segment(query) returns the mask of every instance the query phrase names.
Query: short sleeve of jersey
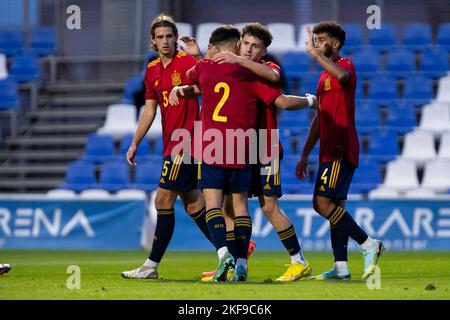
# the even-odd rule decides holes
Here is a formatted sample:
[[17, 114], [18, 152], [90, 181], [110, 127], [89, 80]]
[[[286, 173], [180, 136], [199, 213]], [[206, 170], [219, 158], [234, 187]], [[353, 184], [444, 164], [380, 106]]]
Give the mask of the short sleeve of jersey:
[[282, 93], [279, 89], [264, 82], [260, 80], [257, 80], [253, 82], [253, 88], [256, 95], [267, 105], [269, 105], [273, 103]]
[[186, 76], [187, 74], [186, 80], [186, 84], [189, 85], [194, 85], [194, 83], [198, 87], [200, 86], [199, 81], [199, 66], [201, 62], [199, 62], [187, 71]]
[[144, 82], [146, 87], [145, 98], [147, 100], [157, 100], [156, 92], [154, 91], [153, 82], [152, 84], [149, 76], [149, 72], [150, 68], [147, 68], [145, 74]]
[[275, 71], [279, 73], [281, 73], [281, 69], [279, 65], [275, 64], [274, 62], [269, 61], [265, 63], [267, 64], [266, 65]]
[[340, 66], [350, 74], [350, 77], [354, 77], [355, 75], [355, 69], [353, 64], [350, 60], [346, 59], [341, 59], [338, 64]]

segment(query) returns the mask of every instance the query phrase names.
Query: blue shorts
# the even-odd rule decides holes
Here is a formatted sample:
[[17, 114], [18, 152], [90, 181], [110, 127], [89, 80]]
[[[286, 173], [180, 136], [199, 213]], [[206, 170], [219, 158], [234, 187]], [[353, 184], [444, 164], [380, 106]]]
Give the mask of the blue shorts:
[[262, 164], [252, 165], [253, 179], [253, 186], [252, 190], [249, 194], [249, 197], [257, 196], [256, 197], [263, 195], [266, 196], [277, 196], [278, 198], [282, 196], [281, 182], [280, 175], [280, 164], [278, 159], [276, 164], [274, 160], [265, 165]]
[[335, 200], [346, 200], [348, 192], [356, 167], [347, 160], [346, 157], [341, 157], [333, 161], [320, 164], [316, 179], [314, 192], [314, 196], [320, 196]]
[[182, 193], [186, 193], [192, 190], [197, 189], [197, 171], [198, 165], [193, 163], [192, 158], [190, 163], [183, 163], [183, 155], [177, 156], [172, 160], [171, 155], [164, 158], [159, 185], [160, 188], [177, 191]]
[[238, 193], [251, 191], [252, 185], [252, 174], [251, 167], [247, 166], [241, 169], [230, 168], [226, 168], [214, 165], [210, 165], [203, 163], [200, 166], [200, 170], [198, 178], [198, 185], [200, 189], [219, 189], [224, 191], [224, 194], [231, 193]]

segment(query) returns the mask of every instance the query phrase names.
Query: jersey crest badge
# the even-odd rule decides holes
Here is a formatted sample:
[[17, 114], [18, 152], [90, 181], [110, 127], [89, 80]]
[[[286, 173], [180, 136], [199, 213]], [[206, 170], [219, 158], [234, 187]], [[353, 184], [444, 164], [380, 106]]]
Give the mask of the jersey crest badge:
[[176, 72], [174, 72], [171, 77], [172, 79], [172, 85], [175, 86], [180, 85], [182, 83], [181, 78], [181, 77], [180, 73]]

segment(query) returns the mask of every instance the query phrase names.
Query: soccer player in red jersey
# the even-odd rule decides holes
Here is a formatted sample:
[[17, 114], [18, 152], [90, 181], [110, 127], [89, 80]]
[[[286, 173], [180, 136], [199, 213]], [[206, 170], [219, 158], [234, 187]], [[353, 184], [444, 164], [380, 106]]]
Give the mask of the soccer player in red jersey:
[[[261, 106], [258, 110], [258, 128], [267, 130], [267, 141], [259, 141], [259, 148], [263, 148], [269, 152], [267, 161], [254, 166], [254, 186], [253, 195], [258, 196], [261, 208], [263, 212], [274, 227], [281, 241], [290, 255], [291, 259], [288, 269], [277, 281], [293, 281], [308, 277], [311, 272], [311, 268], [304, 257], [293, 225], [289, 218], [280, 210], [278, 200], [282, 195], [280, 173], [280, 165], [278, 160], [282, 160], [282, 145], [277, 136], [275, 140], [279, 147], [273, 146], [279, 157], [271, 154], [272, 130], [278, 130], [277, 117], [277, 108], [273, 105], [266, 105], [260, 102]], [[230, 52], [221, 52], [215, 55], [213, 60], [219, 63], [226, 62], [243, 66], [269, 81], [275, 83], [279, 82], [281, 69], [278, 65], [270, 61], [261, 60], [266, 54], [272, 40], [272, 36], [269, 30], [259, 23], [249, 23], [242, 29], [242, 38], [240, 46], [240, 56]], [[227, 229], [227, 244], [234, 243], [228, 239], [235, 240], [233, 220], [229, 221], [232, 214], [232, 207], [231, 203], [226, 203], [224, 213]]]
[[163, 147], [163, 166], [160, 181], [155, 200], [155, 206], [157, 210], [157, 224], [151, 252], [148, 258], [141, 267], [130, 271], [123, 272], [122, 276], [126, 278], [150, 278], [154, 279], [158, 277], [157, 268], [172, 237], [175, 222], [173, 206], [179, 195], [187, 212], [194, 220], [206, 237], [210, 239], [209, 232], [206, 225], [204, 200], [201, 192], [197, 188], [197, 166], [190, 161], [184, 161], [192, 155], [183, 153], [177, 153], [173, 149], [178, 142], [171, 140], [172, 134], [176, 129], [185, 129], [193, 135], [194, 129], [194, 121], [199, 120], [199, 108], [197, 100], [185, 100], [181, 102], [182, 106], [174, 106], [169, 103], [168, 97], [173, 87], [185, 83], [186, 79], [185, 73], [198, 62], [193, 57], [177, 49], [178, 32], [175, 23], [171, 17], [164, 15], [160, 15], [151, 24], [151, 37], [152, 45], [158, 53], [159, 57], [148, 64], [145, 76], [146, 94], [145, 108], [140, 120], [137, 130], [127, 154], [127, 160], [131, 166], [136, 167], [135, 158], [138, 146], [151, 126], [155, 118], [157, 105], [159, 104], [161, 112]]
[[347, 244], [349, 236], [360, 244], [364, 255], [364, 266], [363, 279], [367, 279], [374, 272], [381, 254], [384, 248], [381, 241], [370, 238], [356, 223], [351, 216], [345, 209], [345, 202], [354, 172], [358, 165], [359, 155], [359, 144], [357, 132], [355, 126], [355, 95], [357, 78], [353, 63], [349, 60], [340, 56], [339, 51], [346, 41], [345, 32], [340, 25], [333, 21], [324, 21], [314, 26], [314, 30], [308, 29], [308, 40], [305, 47], [307, 51], [324, 69], [320, 76], [316, 93], [319, 100], [319, 108], [311, 124], [307, 140], [303, 149], [301, 158], [297, 165], [296, 174], [299, 179], [305, 179], [309, 154], [318, 140], [320, 140], [319, 163], [313, 199], [313, 208], [330, 222], [331, 239], [335, 261], [334, 267], [328, 271], [314, 278], [322, 280], [331, 279], [350, 279], [347, 261]]
[[[188, 72], [188, 76], [199, 88], [203, 95], [202, 112], [201, 116], [204, 140], [208, 130], [219, 130], [225, 137], [227, 129], [245, 132], [257, 128], [257, 103], [259, 98], [267, 105], [274, 103], [277, 107], [294, 110], [315, 106], [314, 98], [310, 97], [284, 96], [280, 90], [262, 81], [253, 73], [240, 65], [224, 63], [220, 64], [208, 59], [203, 59]], [[249, 144], [246, 144], [237, 150], [235, 143], [226, 145], [226, 149], [221, 155], [210, 158], [205, 157], [205, 151], [210, 147], [203, 143], [202, 153], [201, 174], [199, 181], [199, 186], [203, 191], [205, 198], [207, 213], [206, 217], [211, 236], [218, 252], [219, 260], [219, 266], [211, 281], [225, 281], [227, 270], [234, 265], [234, 259], [228, 251], [226, 243], [225, 223], [222, 212], [223, 198], [224, 193], [230, 193], [235, 215], [235, 232], [237, 240], [238, 256], [232, 281], [243, 281], [247, 280], [246, 265], [246, 256], [251, 234], [251, 218], [249, 217], [247, 203], [248, 191], [252, 189], [252, 172], [247, 160], [244, 164], [237, 161], [237, 153], [246, 155], [249, 160]], [[226, 51], [237, 53], [240, 36], [239, 30], [231, 26], [222, 26], [213, 31], [210, 42], [219, 52]], [[170, 96], [170, 100], [176, 103], [177, 97], [183, 97], [184, 91], [193, 88], [182, 88], [183, 93], [179, 90], [173, 90]], [[234, 157], [228, 157], [231, 153]]]

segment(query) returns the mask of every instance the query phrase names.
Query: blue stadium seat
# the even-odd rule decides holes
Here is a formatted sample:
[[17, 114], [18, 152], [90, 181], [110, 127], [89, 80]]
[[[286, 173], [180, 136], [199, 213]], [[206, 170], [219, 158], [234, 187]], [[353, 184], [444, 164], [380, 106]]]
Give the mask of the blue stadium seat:
[[82, 158], [83, 160], [97, 164], [99, 164], [114, 157], [114, 140], [111, 136], [105, 135], [90, 134], [87, 141], [85, 154]]
[[315, 75], [310, 74], [312, 75], [307, 75], [302, 77], [301, 82], [301, 88], [299, 94], [303, 96], [307, 93], [315, 94], [319, 78], [318, 74], [313, 74]]
[[20, 52], [24, 47], [24, 31], [17, 29], [5, 29], [0, 31], [0, 51], [6, 54], [7, 56], [11, 56]]
[[420, 70], [422, 74], [436, 79], [446, 75], [449, 69], [448, 57], [448, 53], [442, 48], [438, 47], [432, 47], [426, 49], [423, 53], [421, 61], [421, 66]]
[[161, 176], [162, 162], [162, 156], [154, 156], [151, 160], [145, 161], [138, 165], [135, 171], [135, 176], [134, 183], [131, 187], [139, 189], [149, 192], [155, 190], [159, 184], [159, 180]]
[[151, 147], [152, 145], [151, 152], [149, 152], [153, 155], [157, 155], [162, 156], [163, 152], [163, 144], [162, 137], [159, 137], [151, 141]]
[[385, 52], [397, 46], [398, 41], [397, 40], [397, 29], [395, 25], [388, 23], [381, 24], [381, 29], [374, 29], [369, 31], [369, 44], [376, 50], [380, 52]]
[[16, 81], [10, 78], [8, 78], [0, 80], [0, 110], [4, 110], [12, 108], [19, 107], [20, 103], [20, 97], [19, 99], [18, 89]]
[[287, 156], [294, 155], [296, 154], [296, 150], [295, 150], [293, 141], [291, 137], [286, 137], [283, 135], [281, 135], [280, 138], [283, 148], [283, 154]]
[[309, 127], [310, 125], [310, 117], [309, 112], [305, 111], [296, 112], [288, 111], [282, 111], [280, 112], [279, 121], [279, 125], [280, 129], [289, 128]]
[[387, 56], [386, 71], [390, 73], [391, 76], [399, 78], [402, 78], [412, 74], [412, 73], [416, 71], [415, 61], [415, 57], [413, 52], [409, 50], [405, 49], [395, 49], [388, 52]]
[[417, 125], [416, 120], [415, 109], [413, 105], [408, 103], [404, 103], [402, 104], [395, 104], [387, 110], [387, 116], [386, 125], [389, 129], [394, 131], [400, 134], [403, 134], [410, 131]]
[[58, 188], [67, 189], [73, 190], [77, 192], [80, 192], [86, 189], [94, 188], [96, 184], [94, 164], [84, 162], [82, 161], [76, 161], [69, 164], [67, 168], [65, 179], [65, 183], [58, 186]]
[[108, 190], [110, 192], [116, 192], [122, 189], [130, 188], [129, 165], [121, 161], [110, 161], [103, 164], [101, 168], [99, 186], [102, 189]]
[[364, 135], [369, 133], [375, 130], [380, 128], [382, 126], [380, 112], [379, 108], [375, 107], [372, 104], [366, 103], [361, 106], [358, 106], [355, 111], [355, 121], [356, 127], [358, 132]]
[[134, 104], [134, 93], [141, 90], [144, 86], [144, 80], [143, 75], [140, 74], [129, 78], [128, 79], [125, 86], [123, 98], [120, 101], [120, 103]]
[[365, 99], [365, 96], [363, 88], [363, 80], [361, 79], [357, 81], [356, 93], [355, 94], [356, 99]]
[[437, 44], [443, 48], [448, 51], [450, 51], [450, 23], [443, 23], [439, 25], [437, 37]]
[[359, 77], [365, 79], [372, 77], [378, 72], [380, 71], [380, 61], [378, 52], [371, 48], [366, 48], [362, 50], [354, 52], [351, 59], [355, 67], [356, 72]]
[[[144, 138], [139, 145], [136, 155], [136, 161], [142, 160], [148, 157], [150, 153], [150, 143], [148, 138], [144, 137]], [[131, 133], [130, 135], [126, 135], [121, 138], [120, 145], [119, 154], [121, 157], [125, 157], [133, 139], [133, 135]]]
[[343, 24], [343, 27], [346, 33], [346, 40], [344, 46], [341, 48], [344, 49], [345, 54], [346, 53], [351, 53], [357, 50], [362, 46], [364, 45], [363, 33], [363, 29], [362, 25], [358, 24], [350, 23], [346, 23], [348, 24]]
[[36, 54], [40, 56], [45, 56], [54, 53], [56, 49], [56, 34], [54, 28], [40, 28], [36, 29], [33, 29], [31, 33], [30, 45], [30, 49]]
[[10, 76], [17, 81], [21, 83], [28, 82], [34, 80], [40, 80], [40, 71], [37, 57], [33, 54], [27, 53], [21, 53], [13, 56], [12, 60], [12, 64], [10, 70]]
[[397, 83], [395, 79], [389, 76], [381, 76], [371, 79], [369, 86], [368, 99], [378, 100], [379, 102], [383, 101], [387, 103], [391, 102], [394, 99], [398, 99]]
[[380, 171], [380, 167], [378, 162], [371, 161], [361, 159], [358, 167], [356, 170], [351, 184], [349, 194], [364, 194], [375, 188], [382, 183], [382, 179]]
[[282, 66], [286, 76], [288, 77], [292, 74], [294, 75], [303, 74], [311, 71], [311, 66], [312, 60], [310, 55], [304, 52], [289, 51], [284, 54], [282, 60]]
[[367, 154], [367, 158], [384, 163], [386, 163], [396, 158], [399, 154], [399, 148], [397, 138], [397, 133], [391, 130], [378, 130], [373, 132], [370, 136], [369, 145]]
[[404, 29], [403, 44], [409, 48], [415, 51], [419, 52], [423, 50], [427, 46], [432, 44], [432, 34], [431, 25], [424, 23], [411, 23], [405, 25]]
[[423, 105], [427, 103], [432, 100], [434, 95], [433, 90], [432, 79], [424, 76], [416, 75], [418, 76], [412, 76], [404, 79], [404, 88], [403, 99], [408, 100], [408, 102], [414, 105]]

